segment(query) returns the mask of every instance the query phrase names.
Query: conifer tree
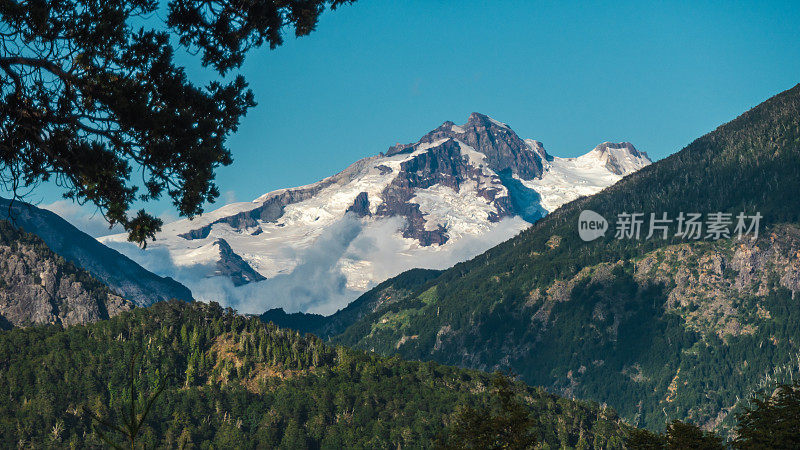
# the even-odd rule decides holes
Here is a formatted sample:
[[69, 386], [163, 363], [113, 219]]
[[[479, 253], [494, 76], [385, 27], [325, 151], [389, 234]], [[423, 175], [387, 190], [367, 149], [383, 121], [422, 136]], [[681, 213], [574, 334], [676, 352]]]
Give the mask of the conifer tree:
[[16, 195], [52, 178], [62, 187], [67, 198], [96, 205], [111, 225], [119, 223], [128, 231], [130, 240], [143, 244], [160, 229], [161, 221], [144, 210], [129, 211], [135, 201], [152, 201], [167, 194], [182, 215], [190, 217], [201, 213], [205, 202], [211, 202], [220, 195], [213, 176], [217, 167], [232, 164], [232, 157], [224, 142], [237, 129], [241, 118], [257, 103], [242, 75], [213, 81], [204, 86], [195, 85], [175, 58], [176, 50], [199, 54], [202, 65], [215, 70], [221, 78], [240, 67], [248, 51], [266, 45], [273, 49], [283, 43], [283, 29], [292, 29], [297, 37], [312, 32], [325, 6], [333, 8], [355, 0], [314, 0], [294, 1], [272, 0], [118, 0], [10, 0], [0, 2], [0, 180]]

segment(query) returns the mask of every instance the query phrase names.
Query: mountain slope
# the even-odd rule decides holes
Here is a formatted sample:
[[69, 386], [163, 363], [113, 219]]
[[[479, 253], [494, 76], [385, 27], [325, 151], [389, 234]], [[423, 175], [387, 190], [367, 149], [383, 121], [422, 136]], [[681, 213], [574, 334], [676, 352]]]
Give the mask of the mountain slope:
[[279, 308], [268, 310], [260, 316], [263, 321], [273, 323], [278, 326], [294, 329], [302, 333], [312, 333], [324, 340], [342, 333], [365, 316], [393, 302], [401, 300], [414, 293], [420, 287], [434, 279], [439, 275], [442, 271], [423, 269], [412, 269], [383, 282], [362, 295], [344, 308], [329, 316], [307, 313], [297, 313], [287, 314], [283, 309]]
[[[333, 340], [384, 353], [484, 369], [507, 368], [521, 374], [530, 383], [543, 385], [562, 393], [609, 403], [632, 423], [659, 429], [667, 419], [688, 419], [725, 430], [738, 401], [761, 383], [797, 370], [800, 336], [795, 326], [799, 306], [793, 302], [797, 267], [796, 225], [800, 219], [800, 106], [800, 84], [768, 100], [673, 155], [627, 177], [598, 194], [566, 204], [518, 236], [465, 263], [458, 264], [405, 297], [366, 315]], [[718, 213], [762, 213], [760, 240], [686, 241], [674, 236], [677, 223], [672, 224], [668, 239], [614, 239], [614, 219], [622, 212], [665, 213], [673, 219], [681, 212]], [[612, 221], [606, 236], [586, 243], [577, 234], [579, 212], [589, 209]]]
[[114, 250], [103, 245], [95, 239], [79, 230], [57, 215], [51, 212], [20, 201], [14, 201], [12, 205], [8, 200], [0, 198], [0, 219], [8, 219], [16, 226], [36, 235], [55, 253], [89, 273], [94, 277], [109, 286], [114, 293], [131, 301], [140, 306], [146, 306], [161, 300], [176, 298], [188, 301], [192, 300], [192, 294], [186, 287], [172, 279], [158, 276], [146, 270], [127, 257]]
[[[487, 405], [492, 394], [489, 375], [430, 363], [409, 362], [323, 344], [319, 339], [301, 336], [209, 304], [171, 301], [136, 310], [84, 327], [37, 327], [0, 332], [0, 388], [6, 400], [0, 403], [0, 441], [3, 447], [26, 446], [38, 448], [51, 446], [102, 447], [88, 411], [114, 422], [129, 402], [128, 363], [132, 354], [142, 352], [135, 376], [138, 389], [146, 398], [161, 384], [166, 389], [155, 402], [139, 439], [144, 448], [333, 448], [427, 448], [461, 407]], [[563, 399], [517, 382], [513, 385], [514, 396], [536, 419], [535, 435], [549, 447], [622, 448], [622, 439], [629, 428], [618, 420], [613, 410], [593, 404]]]
[[108, 318], [134, 307], [130, 302], [112, 293], [106, 286], [51, 251], [43, 241], [35, 235], [18, 230], [6, 221], [0, 221], [0, 329], [37, 324], [59, 324], [66, 325], [91, 322]]
[[[629, 143], [604, 143], [579, 158], [561, 158], [549, 156], [540, 142], [521, 139], [508, 125], [474, 112], [462, 126], [447, 121], [414, 143], [392, 146], [387, 152], [357, 161], [340, 173], [310, 185], [267, 193], [253, 201], [227, 205], [196, 218], [167, 224], [151, 246], [152, 251], [127, 253], [147, 267], [157, 258], [161, 271], [187, 283], [201, 299], [222, 301], [248, 312], [260, 312], [277, 305], [287, 310], [331, 313], [379, 282], [412, 267], [443, 268], [473, 256], [513, 236], [567, 200], [596, 192], [651, 162]], [[214, 243], [222, 238], [239, 258], [267, 281], [260, 284], [237, 277], [219, 276], [220, 253]], [[119, 250], [131, 249], [122, 234], [101, 239]], [[164, 272], [160, 252], [166, 251], [175, 266]]]

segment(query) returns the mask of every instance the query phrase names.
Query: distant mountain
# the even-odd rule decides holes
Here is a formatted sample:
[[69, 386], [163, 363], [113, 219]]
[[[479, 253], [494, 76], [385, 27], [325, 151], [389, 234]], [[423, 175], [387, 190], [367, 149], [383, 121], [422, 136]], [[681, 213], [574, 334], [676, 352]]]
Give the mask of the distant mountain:
[[[646, 154], [635, 149], [630, 143], [604, 143], [577, 159], [550, 156], [539, 141], [521, 139], [508, 125], [474, 112], [465, 124], [460, 126], [448, 121], [411, 144], [391, 146], [385, 153], [357, 161], [340, 173], [310, 185], [267, 193], [251, 202], [229, 204], [196, 218], [167, 224], [151, 246], [151, 263], [148, 254], [129, 250], [127, 254], [161, 274], [169, 274], [190, 286], [199, 299], [226, 301], [247, 310], [246, 302], [262, 296], [262, 306], [282, 306], [290, 310], [313, 310], [329, 314], [382, 280], [413, 267], [443, 268], [473, 256], [513, 236], [566, 201], [594, 193], [650, 163]], [[100, 238], [104, 242], [125, 252], [125, 235]], [[213, 278], [228, 278], [233, 285], [221, 295], [220, 282], [207, 283]], [[164, 249], [176, 267], [165, 269], [161, 263]], [[263, 288], [242, 285], [259, 281], [261, 277], [268, 279]], [[238, 285], [241, 299], [220, 298], [233, 292]], [[237, 269], [229, 273], [229, 260], [235, 256]], [[220, 242], [226, 243], [226, 250], [220, 253]]]
[[[405, 291], [397, 290], [390, 300], [349, 315], [345, 331], [327, 336], [336, 342], [382, 353], [488, 370], [512, 370], [525, 380], [562, 394], [608, 403], [632, 424], [657, 429], [672, 419], [689, 420], [727, 433], [743, 399], [761, 387], [796, 378], [800, 367], [800, 305], [797, 294], [800, 290], [800, 144], [800, 84], [768, 100], [667, 158], [640, 170], [594, 196], [569, 202], [514, 238]], [[759, 239], [730, 237], [715, 241], [677, 238], [677, 218], [680, 213], [701, 213], [705, 219], [717, 212], [732, 214], [731, 232], [738, 213], [761, 214]], [[667, 239], [647, 238], [647, 217], [640, 239], [615, 239], [615, 221], [623, 212], [672, 217]], [[578, 235], [578, 218], [583, 210], [595, 211], [610, 221], [608, 233], [592, 242], [584, 242]], [[291, 320], [324, 335], [330, 327], [316, 318], [306, 322], [296, 315]], [[282, 320], [274, 311], [265, 318]]]
[[191, 291], [178, 282], [170, 278], [161, 277], [146, 270], [127, 257], [112, 249], [105, 246], [92, 237], [76, 228], [54, 213], [20, 201], [13, 202], [0, 198], [0, 219], [9, 220], [13, 225], [39, 237], [52, 251], [77, 267], [84, 270], [106, 285], [116, 294], [140, 306], [147, 306], [159, 301], [175, 298], [187, 301], [193, 300]]
[[84, 271], [52, 252], [42, 240], [35, 235], [18, 230], [7, 221], [0, 221], [0, 329], [31, 325], [56, 324], [68, 325], [92, 322], [108, 318], [133, 307], [132, 303], [113, 293], [103, 284]]

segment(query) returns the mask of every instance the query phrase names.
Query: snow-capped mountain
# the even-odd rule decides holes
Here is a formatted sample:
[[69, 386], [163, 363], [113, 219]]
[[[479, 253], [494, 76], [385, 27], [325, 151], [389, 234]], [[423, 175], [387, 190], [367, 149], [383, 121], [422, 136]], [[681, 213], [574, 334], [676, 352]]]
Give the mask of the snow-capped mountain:
[[108, 236], [100, 239], [159, 274], [172, 276], [192, 288], [195, 298], [230, 304], [245, 312], [260, 312], [278, 305], [286, 309], [331, 313], [379, 282], [411, 267], [443, 268], [476, 255], [509, 238], [560, 205], [582, 195], [591, 195], [651, 162], [646, 154], [635, 149], [630, 143], [604, 143], [577, 159], [550, 156], [539, 141], [521, 139], [510, 127], [487, 116], [474, 112], [463, 126], [447, 121], [415, 143], [390, 147], [385, 153], [359, 160], [340, 173], [310, 185], [270, 192], [250, 202], [232, 203], [191, 220], [182, 220], [167, 224], [144, 253], [125, 243], [126, 235]]

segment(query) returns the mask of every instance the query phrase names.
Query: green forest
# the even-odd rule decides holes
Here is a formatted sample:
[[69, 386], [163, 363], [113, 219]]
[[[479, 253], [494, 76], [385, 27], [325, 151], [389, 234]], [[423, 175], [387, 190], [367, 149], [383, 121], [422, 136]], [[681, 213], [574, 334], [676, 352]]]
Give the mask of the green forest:
[[[425, 362], [410, 362], [325, 344], [316, 337], [300, 335], [211, 304], [170, 301], [123, 313], [109, 320], [66, 328], [56, 325], [16, 329], [0, 333], [0, 446], [29, 448], [104, 446], [98, 432], [120, 441], [122, 437], [102, 427], [91, 417], [96, 416], [105, 422], [121, 423], [131, 401], [129, 362], [138, 353], [133, 387], [139, 409], [161, 388], [143, 426], [139, 443], [146, 448], [425, 448], [443, 437], [465, 407], [490, 406], [494, 392], [492, 375]], [[591, 403], [568, 400], [515, 381], [511, 385], [514, 398], [534, 421], [529, 429], [543, 448], [622, 447], [627, 428], [612, 409]]]

